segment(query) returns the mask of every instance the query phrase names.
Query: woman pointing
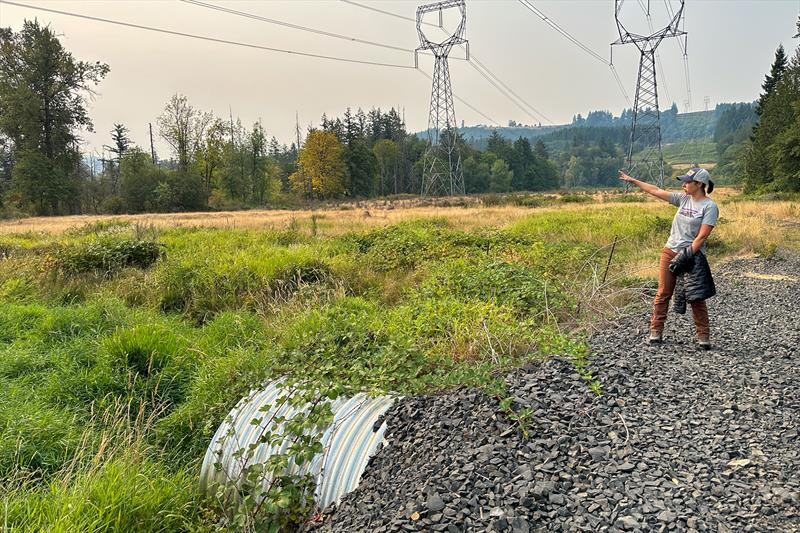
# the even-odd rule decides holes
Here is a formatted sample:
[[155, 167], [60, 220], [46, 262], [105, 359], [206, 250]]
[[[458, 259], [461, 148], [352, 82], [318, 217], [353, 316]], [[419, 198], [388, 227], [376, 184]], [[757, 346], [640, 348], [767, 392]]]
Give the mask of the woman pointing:
[[682, 182], [683, 193], [666, 191], [654, 185], [636, 179], [626, 174], [623, 170], [618, 171], [620, 179], [633, 184], [650, 194], [679, 208], [672, 222], [671, 232], [660, 257], [658, 290], [654, 300], [649, 339], [649, 343], [661, 343], [670, 299], [675, 289], [678, 273], [687, 271], [686, 299], [691, 306], [694, 320], [696, 337], [699, 347], [706, 349], [711, 348], [708, 311], [705, 299], [715, 292], [705, 256], [707, 238], [717, 223], [719, 212], [717, 204], [707, 196], [715, 188], [707, 170], [693, 167], [685, 174], [676, 178]]

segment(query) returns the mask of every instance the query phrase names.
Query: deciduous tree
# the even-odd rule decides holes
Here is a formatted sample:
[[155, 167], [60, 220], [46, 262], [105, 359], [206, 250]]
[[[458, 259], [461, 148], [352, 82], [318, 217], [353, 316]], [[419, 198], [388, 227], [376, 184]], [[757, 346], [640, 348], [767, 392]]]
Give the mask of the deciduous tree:
[[202, 141], [205, 130], [213, 119], [212, 113], [205, 113], [193, 107], [188, 101], [187, 96], [176, 94], [171, 97], [162, 114], [158, 119], [159, 133], [164, 140], [172, 147], [178, 162], [178, 171], [187, 172], [193, 155]]
[[313, 130], [307, 136], [305, 144], [299, 154], [299, 170], [291, 175], [289, 179], [292, 185], [292, 189], [305, 195], [326, 198], [337, 196], [345, 192], [344, 181], [347, 171], [343, 155], [343, 147], [333, 132]]

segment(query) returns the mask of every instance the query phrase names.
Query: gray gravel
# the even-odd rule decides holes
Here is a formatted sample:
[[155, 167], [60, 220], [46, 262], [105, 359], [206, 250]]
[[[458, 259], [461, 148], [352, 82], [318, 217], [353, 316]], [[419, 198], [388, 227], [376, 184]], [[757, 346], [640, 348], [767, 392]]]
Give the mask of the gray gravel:
[[[307, 526], [312, 531], [361, 532], [416, 531], [493, 531], [515, 533], [541, 531], [800, 531], [800, 375], [798, 371], [800, 336], [800, 257], [784, 256], [774, 260], [752, 259], [734, 260], [715, 270], [719, 296], [709, 301], [714, 349], [708, 353], [694, 348], [691, 315], [669, 317], [663, 346], [645, 344], [649, 312], [643, 311], [592, 337], [593, 371], [604, 385], [602, 398], [592, 394], [569, 362], [556, 357], [515, 371], [505, 377], [518, 405], [535, 409], [530, 436], [524, 439], [511, 423], [499, 414], [497, 401], [474, 389], [464, 388], [441, 395], [406, 398], [387, 413], [387, 445], [371, 461], [358, 489], [324, 512], [322, 522]], [[760, 279], [746, 274], [789, 276], [792, 280]]]

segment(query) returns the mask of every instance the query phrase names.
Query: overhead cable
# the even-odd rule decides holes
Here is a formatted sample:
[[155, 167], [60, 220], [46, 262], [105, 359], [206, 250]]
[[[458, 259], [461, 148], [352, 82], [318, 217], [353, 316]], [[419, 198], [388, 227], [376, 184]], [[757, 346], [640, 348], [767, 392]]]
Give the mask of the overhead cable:
[[[677, 38], [677, 41], [683, 55], [684, 73], [687, 91], [687, 101], [690, 109], [692, 99], [691, 94], [690, 73], [688, 59], [688, 47]], [[670, 18], [674, 18], [674, 13], [671, 4], [669, 0], [663, 0], [669, 14]], [[686, 17], [684, 13], [682, 20], [685, 30], [685, 21]]]
[[401, 47], [372, 41], [362, 39], [318, 29], [269, 18], [255, 14], [241, 11], [197, 0], [178, 0], [182, 2], [247, 18], [294, 29], [340, 39], [358, 43], [406, 52], [413, 53], [414, 49]]
[[534, 6], [527, 0], [519, 0], [521, 4], [539, 17], [546, 23], [566, 38], [578, 46], [597, 60], [607, 65], [610, 63], [605, 59], [562, 28], [547, 16], [540, 10]]
[[[667, 101], [672, 101], [670, 95], [666, 77], [663, 70], [663, 64], [659, 53], [657, 50], [655, 53], [658, 64], [662, 64], [662, 69], [658, 71], [661, 76], [663, 86]], [[649, 0], [646, 7], [643, 0], [638, 0], [639, 5], [646, 17], [651, 36], [654, 32], [651, 14], [649, 8]], [[669, 17], [673, 19], [673, 16]], [[680, 42], [679, 38], [677, 42]]]
[[[553, 124], [552, 120], [550, 119], [521, 97], [510, 87], [486, 67], [474, 54], [470, 53], [468, 61], [471, 67], [479, 73], [502, 94], [523, 111], [537, 121], [544, 121]], [[414, 18], [407, 17], [388, 11], [376, 8], [363, 4], [349, 0], [341, 0], [342, 2], [390, 16], [414, 22], [417, 22]], [[447, 34], [448, 32], [442, 27], [434, 24], [422, 22], [425, 24], [437, 27]], [[529, 110], [519, 104], [514, 97], [535, 113], [538, 117], [531, 114]], [[457, 57], [453, 59], [461, 59], [463, 58]]]
[[8, 0], [0, 0], [0, 3], [35, 10], [53, 13], [100, 22], [149, 31], [219, 43], [287, 54], [342, 62], [405, 69], [414, 69], [414, 65], [406, 65], [371, 61], [340, 57], [270, 47], [249, 43], [199, 35], [114, 20], [97, 17], [76, 13], [25, 4]]
[[[416, 23], [416, 19], [388, 11], [377, 8], [364, 4], [350, 0], [341, 0], [342, 2], [365, 9], [380, 13], [386, 15]], [[440, 27], [436, 24], [423, 21], [423, 24], [431, 26]]]
[[615, 67], [612, 62], [608, 61], [598, 54], [593, 50], [566, 31], [536, 7], [528, 0], [518, 0], [522, 5], [540, 18], [548, 25], [581, 49], [600, 62], [609, 67], [616, 80], [626, 102], [630, 105], [631, 101], [619, 77]]
[[[512, 89], [496, 76], [482, 63], [475, 56], [471, 54], [469, 64], [485, 78], [496, 88], [523, 111], [536, 121], [543, 121], [553, 124], [552, 120], [529, 104], [512, 90]], [[522, 102], [532, 110], [538, 117], [534, 115], [510, 96], [504, 93], [503, 89], [498, 85], [502, 85], [502, 87], [517, 99]], [[485, 73], [476, 67], [475, 64], [485, 71]]]
[[225, 7], [196, 0], [178, 0], [185, 3], [224, 12], [246, 18], [259, 21], [317, 34], [340, 39], [352, 42], [410, 53], [416, 52], [413, 48], [405, 48], [389, 44], [366, 40], [350, 36], [327, 31], [269, 18], [247, 12], [240, 11]]
[[[464, 105], [486, 119], [490, 122], [495, 124], [499, 126], [500, 124], [498, 121], [485, 114], [464, 100], [454, 93], [453, 92], [453, 97], [455, 98]], [[421, 69], [417, 68], [416, 70], [430, 81], [432, 82], [433, 80], [432, 76], [431, 76]]]
[[[546, 116], [537, 109], [522, 98], [498, 77], [494, 74], [471, 52], [468, 59], [469, 65], [480, 74], [493, 86], [502, 94], [524, 112], [536, 121], [545, 121], [554, 124], [553, 121]], [[538, 117], [531, 114], [531, 112], [520, 105], [517, 101], [518, 100], [530, 108]], [[440, 28], [443, 32], [448, 33], [444, 28]], [[512, 94], [517, 100], [511, 96]]]

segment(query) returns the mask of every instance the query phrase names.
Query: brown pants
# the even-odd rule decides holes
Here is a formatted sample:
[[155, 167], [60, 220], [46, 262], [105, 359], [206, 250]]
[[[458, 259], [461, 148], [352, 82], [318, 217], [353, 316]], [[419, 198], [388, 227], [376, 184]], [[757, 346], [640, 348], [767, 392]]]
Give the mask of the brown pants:
[[[669, 269], [669, 262], [678, 254], [666, 247], [662, 251], [660, 259], [659, 278], [658, 290], [653, 305], [653, 313], [650, 327], [653, 330], [662, 330], [666, 319], [670, 300], [673, 294], [676, 283], [676, 276]], [[690, 304], [694, 320], [697, 336], [708, 337], [710, 333], [708, 312], [706, 302], [704, 301], [699, 301]]]

